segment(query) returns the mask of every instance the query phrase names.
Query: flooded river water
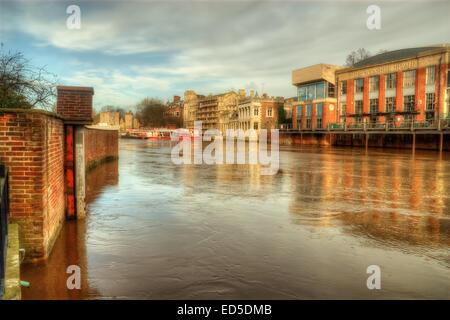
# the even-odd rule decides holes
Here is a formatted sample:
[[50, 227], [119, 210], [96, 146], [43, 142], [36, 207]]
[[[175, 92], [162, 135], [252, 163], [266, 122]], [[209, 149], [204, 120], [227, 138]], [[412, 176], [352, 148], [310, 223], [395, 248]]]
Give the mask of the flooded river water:
[[[433, 152], [418, 152], [372, 149], [301, 147], [280, 147], [280, 171], [275, 176], [261, 176], [257, 165], [175, 165], [170, 160], [171, 142], [121, 140], [119, 161], [108, 163], [94, 170], [87, 177], [88, 214], [86, 219], [66, 223], [47, 262], [22, 266], [22, 280], [31, 281], [31, 287], [21, 290], [24, 299], [81, 299], [88, 298], [153, 299], [271, 299], [360, 298], [364, 299], [417, 298], [450, 298], [450, 155]], [[66, 285], [66, 267], [73, 264], [80, 265], [82, 273], [82, 290], [67, 290]], [[381, 290], [368, 290], [366, 268], [375, 264], [381, 268]]]

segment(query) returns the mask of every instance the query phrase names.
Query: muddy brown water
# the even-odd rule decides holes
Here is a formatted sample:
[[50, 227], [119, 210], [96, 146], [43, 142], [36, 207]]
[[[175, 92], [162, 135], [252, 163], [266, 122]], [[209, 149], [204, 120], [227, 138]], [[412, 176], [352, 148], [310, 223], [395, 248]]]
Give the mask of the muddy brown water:
[[[332, 298], [345, 299], [450, 298], [450, 157], [448, 153], [399, 151], [395, 150], [304, 147], [280, 147], [280, 171], [275, 176], [260, 176], [258, 165], [175, 165], [170, 161], [171, 142], [122, 140], [120, 144], [120, 160], [102, 165], [87, 176], [88, 214], [86, 220], [66, 222], [47, 262], [22, 267], [22, 280], [30, 281], [31, 287], [22, 289], [23, 299], [305, 299]], [[81, 290], [68, 290], [66, 267], [75, 264], [81, 267]], [[381, 290], [369, 290], [366, 285], [368, 265], [378, 265], [381, 270]]]

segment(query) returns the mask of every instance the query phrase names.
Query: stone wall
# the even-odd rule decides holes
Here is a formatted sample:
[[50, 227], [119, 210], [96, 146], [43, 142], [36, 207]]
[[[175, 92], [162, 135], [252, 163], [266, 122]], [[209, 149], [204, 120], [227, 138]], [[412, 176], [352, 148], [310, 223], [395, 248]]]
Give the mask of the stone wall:
[[2, 109], [0, 113], [0, 162], [8, 168], [10, 177], [10, 220], [20, 226], [20, 237], [21, 247], [26, 248], [26, 260], [33, 260], [47, 257], [52, 247], [64, 219], [65, 214], [64, 181], [64, 147], [63, 143], [64, 127], [63, 121], [56, 115], [42, 111], [34, 110], [24, 110]]
[[118, 144], [119, 138], [117, 130], [112, 130], [97, 128], [93, 126], [89, 126], [85, 128], [85, 167], [87, 172], [104, 162], [118, 158]]

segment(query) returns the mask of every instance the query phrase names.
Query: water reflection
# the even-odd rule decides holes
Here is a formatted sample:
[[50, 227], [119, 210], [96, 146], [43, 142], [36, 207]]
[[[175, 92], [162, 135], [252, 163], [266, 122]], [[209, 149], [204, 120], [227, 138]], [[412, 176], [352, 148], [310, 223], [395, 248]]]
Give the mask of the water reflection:
[[[67, 221], [62, 228], [61, 233], [55, 244], [51, 254], [48, 260], [35, 264], [23, 265], [21, 269], [21, 279], [30, 282], [31, 287], [22, 289], [22, 299], [77, 299], [96, 298], [101, 296], [89, 280], [86, 244], [86, 220], [78, 220], [76, 221]], [[87, 206], [98, 198], [107, 186], [117, 185], [118, 181], [118, 161], [114, 161], [105, 164], [91, 171], [86, 178], [86, 198]], [[71, 275], [66, 273], [67, 267], [71, 265], [76, 265], [80, 267], [81, 275], [81, 290], [68, 290], [66, 286], [67, 278]]]
[[[25, 269], [23, 276], [36, 275], [37, 292], [33, 287], [24, 296], [28, 298], [74, 298], [205, 299], [394, 298], [447, 298], [450, 292], [449, 231], [450, 196], [448, 190], [450, 182], [450, 163], [446, 157], [440, 158], [436, 153], [416, 152], [414, 156], [402, 151], [387, 151], [344, 148], [282, 147], [280, 154], [280, 170], [276, 176], [261, 176], [259, 165], [175, 165], [170, 161], [171, 143], [163, 141], [120, 141], [120, 161], [97, 168], [88, 178], [89, 212], [85, 222], [78, 222], [76, 238], [64, 229], [47, 264], [41, 267]], [[72, 297], [65, 289], [65, 265], [77, 260], [83, 266], [86, 289]], [[383, 274], [381, 291], [369, 291], [366, 287], [366, 267], [371, 264], [380, 265]], [[76, 258], [69, 258], [74, 239], [81, 251]]]
[[[301, 161], [306, 165], [299, 164], [292, 177], [293, 195], [289, 210], [292, 214], [292, 221], [299, 224], [334, 227], [345, 226], [343, 230], [374, 240], [378, 240], [383, 245], [405, 248], [405, 242], [409, 244], [444, 249], [450, 247], [450, 198], [448, 194], [448, 185], [449, 181], [448, 164], [433, 159], [409, 160], [394, 158], [388, 153], [379, 152], [366, 157], [357, 157], [340, 153], [303, 156]], [[442, 262], [448, 264], [448, 256]], [[437, 258], [444, 258], [439, 254]]]

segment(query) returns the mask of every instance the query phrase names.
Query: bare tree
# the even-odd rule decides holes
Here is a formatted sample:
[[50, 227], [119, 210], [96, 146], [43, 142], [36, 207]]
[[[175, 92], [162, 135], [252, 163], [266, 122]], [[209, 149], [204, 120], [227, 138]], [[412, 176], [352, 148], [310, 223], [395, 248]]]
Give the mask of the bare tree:
[[370, 57], [371, 55], [369, 51], [363, 48], [360, 48], [355, 51], [353, 51], [347, 56], [345, 66], [349, 67], [353, 67], [356, 63], [361, 61], [365, 59]]
[[118, 112], [122, 118], [125, 116], [126, 110], [121, 107], [109, 105], [106, 105], [101, 108], [100, 112]]
[[166, 108], [162, 100], [155, 98], [145, 98], [136, 105], [137, 112], [136, 116], [140, 121], [142, 123], [146, 126], [152, 127], [156, 127], [165, 126], [168, 120], [165, 117], [165, 112]]
[[52, 101], [55, 96], [56, 80], [56, 76], [46, 71], [44, 67], [35, 67], [30, 65], [29, 60], [25, 59], [22, 53], [4, 53], [2, 51], [0, 57], [0, 108], [44, 108], [50, 110], [52, 107]]

